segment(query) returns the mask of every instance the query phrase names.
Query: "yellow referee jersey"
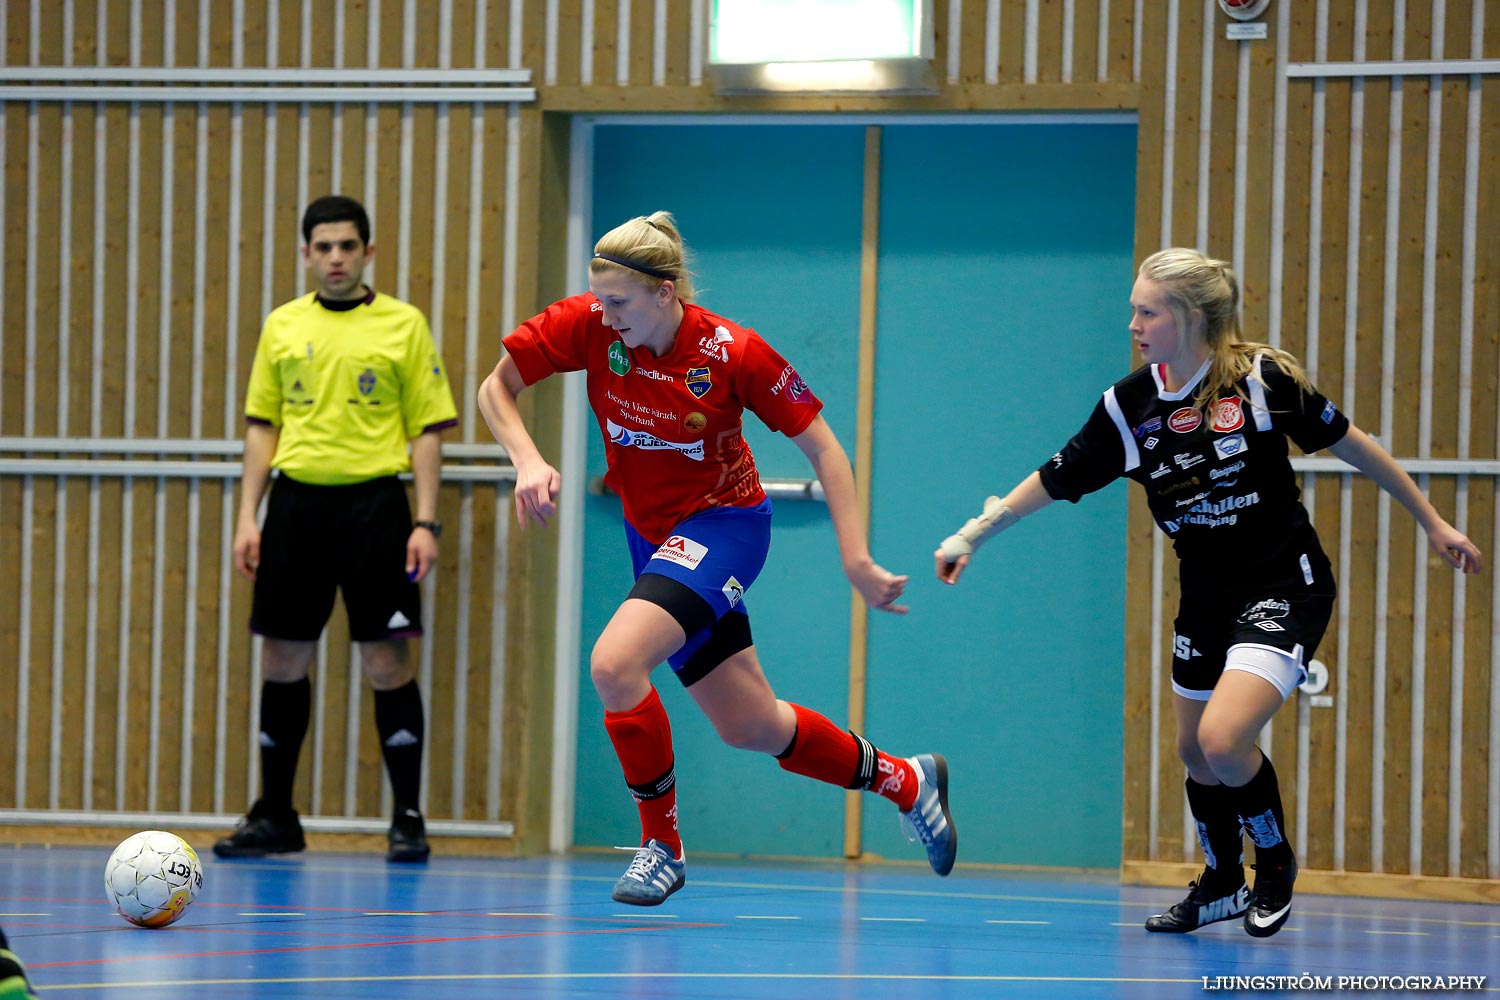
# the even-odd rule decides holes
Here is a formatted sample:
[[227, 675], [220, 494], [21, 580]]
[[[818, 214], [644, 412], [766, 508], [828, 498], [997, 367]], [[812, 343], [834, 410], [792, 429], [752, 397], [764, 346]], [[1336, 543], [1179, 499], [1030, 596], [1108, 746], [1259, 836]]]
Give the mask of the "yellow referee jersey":
[[248, 420], [268, 422], [281, 432], [271, 466], [304, 483], [341, 486], [410, 470], [409, 438], [456, 423], [457, 415], [451, 390], [423, 313], [412, 305], [373, 291], [358, 305], [348, 310], [326, 309], [312, 292], [274, 309], [266, 319], [256, 351], [246, 395], [245, 414]]

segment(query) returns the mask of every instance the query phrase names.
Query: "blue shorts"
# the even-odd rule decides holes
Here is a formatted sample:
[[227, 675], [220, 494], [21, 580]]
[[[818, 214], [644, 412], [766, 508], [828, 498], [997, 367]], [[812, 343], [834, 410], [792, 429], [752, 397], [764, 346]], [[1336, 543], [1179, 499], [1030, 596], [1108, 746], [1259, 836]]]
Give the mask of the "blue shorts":
[[[657, 547], [643, 537], [629, 523], [624, 528], [636, 579], [648, 573], [666, 577], [688, 588], [711, 608], [714, 623], [730, 613], [748, 616], [744, 596], [764, 566], [769, 551], [772, 504], [768, 498], [755, 507], [716, 507], [697, 513], [679, 524], [667, 541]], [[667, 660], [676, 672], [705, 644], [715, 630], [712, 625], [689, 634], [684, 645]]]

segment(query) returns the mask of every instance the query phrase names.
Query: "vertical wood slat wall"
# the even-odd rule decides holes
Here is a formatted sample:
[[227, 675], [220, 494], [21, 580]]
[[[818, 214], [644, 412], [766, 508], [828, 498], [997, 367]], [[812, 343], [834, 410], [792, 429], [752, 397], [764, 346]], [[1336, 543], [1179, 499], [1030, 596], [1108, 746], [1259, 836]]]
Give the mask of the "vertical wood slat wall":
[[[328, 190], [357, 194], [371, 211], [378, 250], [371, 283], [427, 311], [462, 411], [449, 443], [492, 443], [472, 409], [478, 379], [497, 357], [500, 328], [515, 317], [499, 273], [516, 265], [497, 260], [513, 205], [496, 170], [517, 120], [503, 104], [8, 102], [0, 114], [5, 190], [0, 258], [0, 438], [151, 439], [215, 447], [243, 435], [242, 395], [262, 318], [271, 307], [307, 290], [298, 255], [300, 206]], [[8, 568], [0, 600], [0, 726], [19, 739], [0, 741], [0, 807], [13, 810], [235, 815], [257, 792], [257, 645], [247, 632], [250, 586], [229, 565], [238, 471], [207, 454], [183, 475], [0, 475], [0, 550]], [[533, 668], [506, 669], [518, 641], [504, 631], [514, 572], [507, 483], [490, 458], [444, 482], [439, 515], [451, 526], [424, 592], [427, 635], [419, 645], [428, 719], [426, 810], [436, 826], [492, 833], [514, 826], [522, 807], [527, 757], [547, 740], [526, 732]], [[7, 66], [269, 66], [474, 67], [510, 65], [505, 12], [453, 4], [430, 32], [411, 31], [418, 4], [338, 4], [336, 26], [319, 21], [332, 4], [224, 3], [19, 3], [0, 9], [0, 51]], [[390, 803], [370, 707], [341, 612], [336, 611], [317, 657], [313, 722], [299, 769], [298, 803], [311, 817], [388, 817]], [[9, 452], [11, 459], [68, 456], [33, 446]], [[133, 459], [170, 458], [146, 443]], [[448, 468], [475, 464], [449, 451]]]
[[[1135, 109], [1139, 115], [1137, 256], [1169, 243], [1197, 245], [1234, 261], [1244, 281], [1246, 330], [1303, 356], [1317, 383], [1401, 459], [1495, 460], [1499, 248], [1483, 221], [1496, 212], [1496, 75], [1290, 77], [1290, 65], [1328, 61], [1491, 58], [1500, 54], [1499, 26], [1480, 0], [1272, 2], [1266, 41], [1228, 42], [1215, 0], [936, 0], [935, 97], [717, 97], [704, 59], [709, 0], [334, 0], [177, 0], [174, 28], [127, 32], [139, 1], [8, 4], [4, 50], [7, 64], [161, 64], [169, 36], [177, 64], [527, 66], [541, 89], [537, 106], [504, 109], [284, 108], [272, 116], [208, 106], [208, 143], [241, 143], [241, 199], [207, 198], [213, 216], [239, 204], [227, 244], [194, 251], [195, 107], [175, 111], [5, 106], [4, 360], [0, 375], [0, 433], [62, 433], [235, 435], [233, 404], [261, 314], [299, 289], [291, 207], [326, 185], [363, 193], [375, 210], [381, 279], [431, 312], [463, 405], [489, 364], [498, 330], [562, 289], [554, 252], [562, 220], [540, 215], [566, 189], [549, 149], [568, 114], [611, 111], [910, 111]], [[1326, 709], [1299, 695], [1268, 729], [1299, 851], [1311, 869], [1492, 879], [1500, 875], [1500, 595], [1489, 574], [1461, 581], [1431, 559], [1409, 517], [1359, 477], [1309, 470], [1305, 495], [1344, 591], [1320, 655], [1333, 675]], [[18, 656], [26, 617], [30, 691], [14, 705], [0, 701], [0, 726], [28, 712], [27, 797], [45, 786], [51, 692], [75, 690], [79, 665], [126, 654], [134, 678], [153, 662], [149, 601], [157, 574], [172, 587], [165, 620], [180, 632], [187, 565], [149, 563], [158, 495], [177, 524], [191, 486], [104, 480], [95, 488], [8, 477], [0, 481], [5, 565], [20, 567], [23, 531], [32, 531], [29, 577], [17, 580], [0, 618], [0, 639]], [[1124, 858], [1131, 878], [1175, 878], [1194, 850], [1182, 804], [1166, 676], [1176, 595], [1172, 560], [1135, 497], [1128, 527]], [[523, 658], [546, 645], [547, 543], [489, 537], [498, 498], [446, 486], [444, 508], [460, 507], [473, 540], [445, 546], [441, 589], [464, 558], [479, 581], [513, 548], [506, 610], [516, 624], [503, 640], [486, 633], [494, 594], [477, 587], [459, 609], [440, 599], [433, 663], [467, 650], [466, 672], [478, 683], [492, 648]], [[1491, 554], [1500, 538], [1493, 469], [1422, 476], [1436, 504]], [[199, 505], [222, 514], [199, 522], [197, 643], [209, 643], [224, 605], [222, 485], [198, 485]], [[158, 346], [188, 337], [198, 310], [209, 329], [236, 331], [221, 348], [204, 338], [202, 388]], [[97, 556], [48, 535], [60, 509], [75, 525], [94, 497], [112, 543]], [[539, 687], [507, 696], [506, 753], [534, 750]], [[324, 796], [340, 795], [347, 708], [327, 702]], [[108, 737], [118, 696], [114, 672], [98, 668], [93, 699], [69, 696], [64, 717], [90, 712]], [[68, 580], [93, 566], [111, 602], [52, 592], [50, 568], [61, 558]], [[228, 715], [249, 729], [248, 649], [233, 650]], [[104, 292], [90, 294], [45, 234], [67, 213], [74, 238], [65, 251]], [[222, 275], [231, 258], [240, 276], [200, 302], [184, 292], [187, 274]], [[68, 367], [55, 392], [27, 391], [27, 359]], [[17, 756], [0, 745], [0, 804], [15, 798]], [[251, 776], [241, 750], [223, 792], [231, 809]], [[473, 685], [465, 710], [472, 754], [485, 706]], [[208, 161], [208, 185], [232, 188], [234, 157]], [[434, 186], [429, 147], [447, 138], [450, 168]], [[95, 763], [93, 800], [119, 797]], [[231, 580], [227, 603], [243, 620], [244, 586]], [[477, 214], [479, 260], [460, 249]], [[375, 771], [374, 747], [361, 743], [361, 775]], [[106, 345], [103, 372], [91, 364], [91, 337]], [[170, 169], [175, 197], [164, 204], [159, 178]], [[347, 643], [331, 641], [330, 656], [342, 670]], [[128, 329], [137, 331], [138, 355], [123, 358]], [[87, 629], [51, 630], [52, 621], [88, 621]], [[171, 786], [173, 747], [157, 763]], [[468, 413], [462, 440], [485, 435]], [[462, 617], [469, 643], [446, 639]], [[429, 789], [460, 787], [436, 773]], [[114, 545], [127, 526], [135, 548]], [[556, 407], [544, 388], [533, 405]]]

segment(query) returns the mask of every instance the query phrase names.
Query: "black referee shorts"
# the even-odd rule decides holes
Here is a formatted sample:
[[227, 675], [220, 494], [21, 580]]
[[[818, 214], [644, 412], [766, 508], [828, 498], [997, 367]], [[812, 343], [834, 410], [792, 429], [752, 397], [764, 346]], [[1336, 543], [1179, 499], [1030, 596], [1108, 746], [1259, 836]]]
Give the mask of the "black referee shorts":
[[250, 630], [268, 638], [314, 642], [321, 634], [333, 608], [336, 590], [342, 591], [352, 640], [364, 642], [422, 635], [420, 589], [405, 573], [406, 545], [413, 527], [405, 487], [394, 475], [350, 485], [327, 486], [304, 484], [278, 474], [271, 485], [255, 583]]

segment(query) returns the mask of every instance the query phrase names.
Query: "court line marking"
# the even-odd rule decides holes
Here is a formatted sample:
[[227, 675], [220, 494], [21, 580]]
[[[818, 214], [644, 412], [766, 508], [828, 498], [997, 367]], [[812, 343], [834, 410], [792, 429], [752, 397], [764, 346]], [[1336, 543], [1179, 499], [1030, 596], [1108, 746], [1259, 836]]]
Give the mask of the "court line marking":
[[861, 921], [872, 922], [894, 922], [917, 923], [926, 922], [924, 918], [863, 916], [859, 918]]
[[702, 973], [680, 972], [553, 972], [549, 973], [518, 973], [256, 978], [167, 980], [161, 981], [59, 984], [42, 987], [47, 990], [140, 989], [242, 985], [351, 984], [377, 982], [439, 982], [608, 981], [697, 980], [845, 982], [1008, 983], [1151, 984], [1201, 984], [1202, 978], [1024, 976], [1016, 975], [939, 975], [832, 973]]
[[[326, 952], [360, 948], [406, 946], [477, 941], [492, 941], [539, 937], [574, 936], [601, 934], [626, 934], [669, 929], [665, 927], [633, 927], [555, 930], [443, 937], [386, 939], [366, 942], [208, 952], [184, 953], [165, 955], [136, 955], [30, 964], [31, 969], [105, 965], [142, 961], [171, 961], [183, 959], [230, 957], [308, 952]], [[723, 928], [722, 923], [671, 924], [671, 929]], [[351, 981], [369, 981], [363, 978]]]
[[1430, 932], [1422, 931], [1377, 930], [1367, 930], [1363, 933], [1375, 935], [1421, 936], [1431, 936]]
[[286, 916], [297, 917], [305, 916], [305, 913], [301, 912], [273, 911], [247, 911], [239, 912], [236, 916], [247, 917], [282, 917]]
[[996, 919], [988, 919], [984, 922], [988, 924], [1015, 925], [1050, 925], [1052, 921], [1040, 920], [1018, 920]]
[[2, 912], [0, 917], [42, 917], [51, 916], [51, 913], [35, 912]]
[[801, 920], [803, 917], [791, 915], [737, 915], [734, 919], [745, 920], [765, 920], [776, 921], [778, 920], [791, 921]]

